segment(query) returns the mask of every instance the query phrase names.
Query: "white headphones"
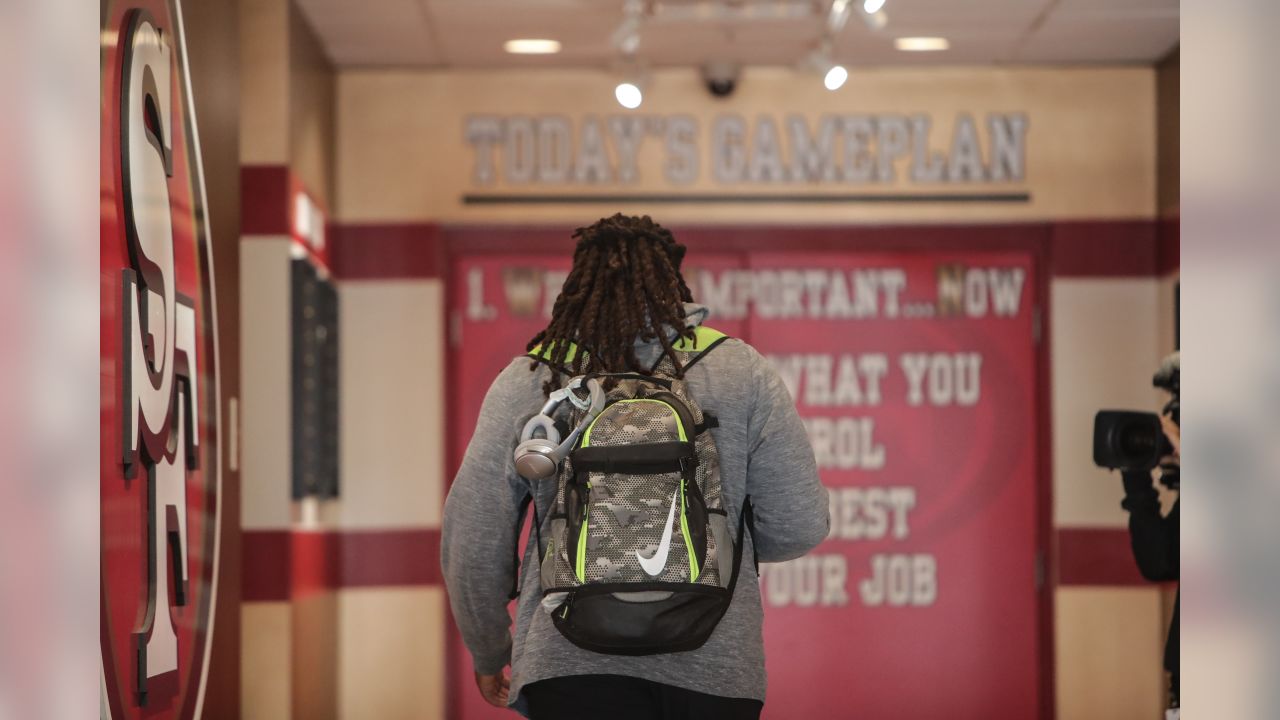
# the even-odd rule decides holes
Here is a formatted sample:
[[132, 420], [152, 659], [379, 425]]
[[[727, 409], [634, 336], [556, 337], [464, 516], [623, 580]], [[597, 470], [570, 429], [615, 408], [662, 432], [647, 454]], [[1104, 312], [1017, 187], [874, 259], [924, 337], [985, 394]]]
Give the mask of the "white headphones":
[[[539, 480], [555, 476], [560, 464], [569, 453], [582, 433], [602, 410], [606, 399], [606, 395], [598, 379], [576, 376], [564, 387], [553, 392], [538, 414], [532, 417], [525, 425], [521, 434], [521, 441], [514, 452], [514, 461], [518, 474], [529, 480]], [[551, 415], [560, 404], [566, 400], [572, 402], [578, 409], [588, 411], [579, 424], [562, 443]], [[574, 391], [581, 388], [585, 380], [589, 394], [588, 399], [580, 399]], [[540, 428], [544, 436], [535, 438], [535, 434]]]

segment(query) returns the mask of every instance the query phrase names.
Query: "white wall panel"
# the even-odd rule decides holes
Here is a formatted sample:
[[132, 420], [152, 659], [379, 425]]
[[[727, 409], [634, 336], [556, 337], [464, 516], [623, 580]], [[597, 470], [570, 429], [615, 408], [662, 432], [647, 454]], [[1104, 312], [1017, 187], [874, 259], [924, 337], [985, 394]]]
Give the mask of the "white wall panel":
[[341, 475], [341, 500], [340, 523], [344, 528], [437, 527], [441, 519], [445, 446], [444, 427], [444, 300], [442, 280], [340, 281]]
[[246, 529], [283, 529], [290, 525], [290, 340], [289, 325], [291, 240], [285, 236], [273, 237], [251, 236], [242, 240], [240, 251], [241, 305], [241, 399], [242, 433], [241, 438], [242, 526]]

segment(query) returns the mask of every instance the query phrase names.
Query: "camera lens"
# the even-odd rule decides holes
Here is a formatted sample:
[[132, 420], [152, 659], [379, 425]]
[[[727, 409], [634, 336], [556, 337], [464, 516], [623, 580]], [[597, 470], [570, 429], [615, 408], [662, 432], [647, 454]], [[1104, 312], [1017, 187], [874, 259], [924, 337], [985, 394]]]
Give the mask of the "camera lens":
[[1130, 458], [1142, 458], [1150, 456], [1158, 449], [1160, 437], [1151, 432], [1151, 426], [1146, 423], [1128, 423], [1117, 428], [1118, 446], [1124, 455]]

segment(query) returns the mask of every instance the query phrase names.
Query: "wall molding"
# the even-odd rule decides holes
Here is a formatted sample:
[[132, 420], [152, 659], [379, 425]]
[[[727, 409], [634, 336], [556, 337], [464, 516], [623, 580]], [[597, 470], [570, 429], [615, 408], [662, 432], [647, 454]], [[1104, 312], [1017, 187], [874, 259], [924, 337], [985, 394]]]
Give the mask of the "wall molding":
[[1061, 527], [1056, 530], [1057, 586], [1155, 586], [1143, 577], [1139, 571], [1131, 547], [1128, 527], [1105, 528], [1097, 527]]
[[[1050, 277], [1084, 278], [1163, 277], [1179, 271], [1178, 218], [1115, 220], [925, 225], [777, 226], [755, 224], [742, 226], [722, 225], [694, 226], [669, 225], [678, 239], [687, 243], [694, 252], [734, 252], [778, 249], [782, 237], [788, 250], [816, 251], [845, 249], [912, 250], [945, 248], [955, 238], [971, 248], [976, 239], [985, 250], [1024, 249], [1028, 231], [1041, 234], [1048, 255]], [[333, 223], [330, 228], [330, 257], [336, 277], [347, 280], [441, 279], [446, 275], [450, 257], [462, 253], [509, 252], [514, 246], [534, 252], [572, 253], [572, 226], [539, 224], [445, 225], [422, 221], [398, 223]]]
[[343, 280], [375, 280], [442, 279], [447, 271], [447, 259], [439, 225], [427, 223], [379, 224], [335, 224], [329, 230], [333, 268], [336, 278]]
[[363, 530], [244, 530], [242, 538], [243, 602], [285, 602], [312, 594], [342, 589], [377, 587], [411, 587], [441, 585], [440, 552], [440, 530], [435, 528], [417, 529]]

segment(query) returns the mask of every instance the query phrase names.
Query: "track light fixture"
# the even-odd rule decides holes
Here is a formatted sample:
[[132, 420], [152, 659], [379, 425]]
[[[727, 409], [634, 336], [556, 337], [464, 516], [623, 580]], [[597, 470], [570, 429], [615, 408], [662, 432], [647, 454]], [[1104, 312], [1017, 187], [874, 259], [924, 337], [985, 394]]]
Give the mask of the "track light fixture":
[[611, 43], [618, 53], [622, 77], [614, 89], [615, 98], [620, 105], [629, 110], [637, 109], [643, 102], [643, 74], [640, 62], [637, 56], [641, 41], [640, 31], [642, 22], [648, 6], [647, 0], [626, 0], [623, 9], [623, 20], [611, 37]]
[[[853, 4], [853, 0], [832, 0], [827, 16], [826, 29], [829, 34], [836, 34], [843, 30], [850, 16]], [[868, 0], [869, 3], [876, 0]]]
[[643, 103], [643, 93], [638, 83], [629, 81], [622, 81], [615, 88], [615, 98], [621, 106], [627, 109], [636, 109]]
[[815, 72], [823, 78], [823, 84], [827, 90], [834, 91], [842, 87], [847, 80], [849, 74], [847, 68], [834, 61], [832, 43], [830, 38], [824, 38], [820, 43], [807, 57], [803, 65], [808, 67], [809, 71]]
[[824, 75], [824, 85], [828, 91], [833, 91], [837, 90], [844, 85], [848, 77], [848, 71], [843, 65], [834, 64], [828, 69]]
[[861, 15], [867, 27], [873, 31], [878, 32], [882, 30], [887, 26], [889, 18], [886, 12], [883, 8], [884, 2], [880, 0], [879, 5], [880, 9], [874, 12], [865, 12], [866, 5], [871, 5], [877, 0], [869, 0], [864, 6], [864, 11]]
[[625, 56], [635, 55], [639, 50], [641, 42], [640, 30], [645, 9], [645, 0], [627, 0], [623, 8], [623, 20], [610, 37], [611, 45], [621, 54]]

